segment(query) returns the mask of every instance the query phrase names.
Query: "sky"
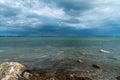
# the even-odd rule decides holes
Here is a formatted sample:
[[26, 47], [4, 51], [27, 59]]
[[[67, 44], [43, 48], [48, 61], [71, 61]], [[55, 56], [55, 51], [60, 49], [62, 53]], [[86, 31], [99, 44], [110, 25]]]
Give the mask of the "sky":
[[0, 0], [0, 36], [120, 36], [120, 1], [118, 0]]

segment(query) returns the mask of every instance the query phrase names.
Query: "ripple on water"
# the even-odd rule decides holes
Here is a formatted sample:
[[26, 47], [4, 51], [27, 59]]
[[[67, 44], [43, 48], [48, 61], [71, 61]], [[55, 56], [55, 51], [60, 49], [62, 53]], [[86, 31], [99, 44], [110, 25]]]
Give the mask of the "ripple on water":
[[0, 50], [0, 53], [4, 52], [4, 50]]

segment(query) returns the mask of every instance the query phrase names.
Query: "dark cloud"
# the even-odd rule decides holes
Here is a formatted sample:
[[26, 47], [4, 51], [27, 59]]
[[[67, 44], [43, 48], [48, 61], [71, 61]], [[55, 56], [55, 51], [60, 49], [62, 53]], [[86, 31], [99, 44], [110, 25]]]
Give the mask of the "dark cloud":
[[119, 30], [120, 30], [119, 25], [119, 17], [120, 15], [118, 11], [120, 8], [119, 6], [116, 7], [115, 5], [111, 4], [113, 2], [113, 3], [117, 3], [112, 0], [108, 1], [104, 1], [94, 0], [91, 1], [87, 0], [44, 0], [6, 0], [0, 0], [0, 35], [13, 35], [32, 36], [30, 35], [36, 36], [40, 35], [41, 36], [80, 36], [99, 35], [113, 35], [111, 34], [117, 35], [120, 33]]
[[33, 28], [25, 26], [23, 30], [12, 30], [2, 31], [4, 32], [0, 34], [5, 34], [6, 33], [7, 34], [21, 36], [84, 36], [95, 35], [95, 31], [91, 29], [87, 29], [77, 30], [73, 28], [65, 27], [57, 27], [54, 25], [42, 25], [41, 27]]
[[19, 9], [12, 7], [8, 5], [0, 4], [0, 16], [9, 17], [18, 15], [21, 11]]
[[81, 16], [79, 15], [86, 11], [90, 9], [94, 8], [93, 1], [94, 3], [94, 0], [90, 1], [86, 0], [45, 0], [48, 4], [48, 2], [51, 3], [49, 2], [54, 3], [55, 3], [58, 7], [63, 8], [66, 13], [72, 16]]

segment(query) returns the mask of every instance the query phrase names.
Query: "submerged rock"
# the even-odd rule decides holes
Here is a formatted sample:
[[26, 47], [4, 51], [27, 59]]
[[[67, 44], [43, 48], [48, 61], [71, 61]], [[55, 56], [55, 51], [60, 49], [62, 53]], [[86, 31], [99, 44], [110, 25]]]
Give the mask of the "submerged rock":
[[99, 69], [103, 68], [100, 66], [102, 65], [97, 64], [93, 64], [93, 67]]
[[120, 80], [120, 74], [118, 77], [117, 75], [117, 80]]
[[0, 64], [0, 80], [16, 80], [21, 77], [23, 76], [21, 76], [22, 74], [26, 69], [27, 68], [23, 65], [19, 63], [15, 62], [7, 62]]
[[78, 59], [77, 62], [82, 63], [84, 62], [80, 59]]

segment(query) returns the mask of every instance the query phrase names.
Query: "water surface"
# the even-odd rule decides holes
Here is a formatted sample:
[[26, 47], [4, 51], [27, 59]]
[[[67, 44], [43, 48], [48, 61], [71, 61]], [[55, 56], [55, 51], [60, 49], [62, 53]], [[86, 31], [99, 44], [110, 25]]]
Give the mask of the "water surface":
[[[30, 67], [46, 68], [55, 67], [61, 67], [61, 63], [62, 64], [64, 63], [59, 61], [68, 60], [77, 60], [79, 59], [91, 61], [98, 63], [107, 68], [120, 68], [120, 37], [0, 37], [0, 63], [8, 61], [16, 61], [26, 65]], [[102, 49], [110, 51], [110, 53], [100, 53], [99, 50]], [[76, 63], [75, 62], [72, 66], [74, 65], [74, 67]], [[67, 64], [66, 65], [67, 67]]]

